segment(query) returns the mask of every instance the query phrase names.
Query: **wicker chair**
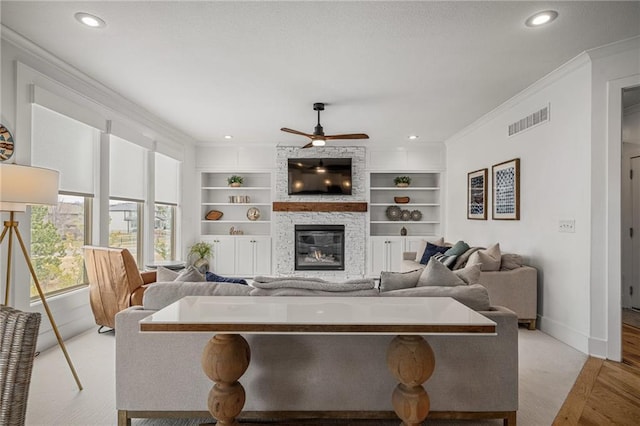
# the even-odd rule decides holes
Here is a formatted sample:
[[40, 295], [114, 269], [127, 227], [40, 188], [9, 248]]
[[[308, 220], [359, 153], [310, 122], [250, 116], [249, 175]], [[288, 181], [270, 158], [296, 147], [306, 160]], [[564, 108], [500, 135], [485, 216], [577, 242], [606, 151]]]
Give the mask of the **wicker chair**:
[[7, 426], [25, 425], [25, 419], [28, 395], [39, 327], [41, 319], [41, 313], [35, 313], [23, 312], [1, 304], [0, 309], [0, 425]]

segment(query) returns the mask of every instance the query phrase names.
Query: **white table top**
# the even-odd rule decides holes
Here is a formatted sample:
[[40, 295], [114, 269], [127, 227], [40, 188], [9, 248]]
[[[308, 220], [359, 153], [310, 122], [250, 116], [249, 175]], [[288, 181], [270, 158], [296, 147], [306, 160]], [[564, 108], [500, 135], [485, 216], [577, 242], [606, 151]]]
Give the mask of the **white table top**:
[[190, 332], [201, 331], [221, 333], [264, 334], [480, 334], [495, 334], [496, 323], [449, 297], [318, 297], [296, 296], [188, 296], [139, 321], [141, 331], [162, 332]]

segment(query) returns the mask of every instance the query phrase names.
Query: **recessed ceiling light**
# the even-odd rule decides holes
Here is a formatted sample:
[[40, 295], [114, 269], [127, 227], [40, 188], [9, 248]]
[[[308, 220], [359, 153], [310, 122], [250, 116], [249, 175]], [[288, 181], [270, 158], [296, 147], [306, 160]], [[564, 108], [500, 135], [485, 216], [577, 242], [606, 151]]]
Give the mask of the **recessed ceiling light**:
[[231, 135], [226, 135], [225, 134], [224, 139], [228, 139], [228, 140], [233, 138], [233, 136]]
[[102, 19], [94, 15], [82, 12], [77, 12], [74, 16], [79, 22], [89, 27], [94, 28], [101, 28], [106, 26], [106, 22]]
[[552, 10], [548, 10], [540, 12], [535, 14], [530, 17], [525, 21], [525, 25], [529, 27], [537, 27], [551, 22], [557, 18], [559, 12]]
[[412, 135], [408, 136], [409, 141], [410, 140], [414, 140], [418, 139], [418, 136], [416, 135]]

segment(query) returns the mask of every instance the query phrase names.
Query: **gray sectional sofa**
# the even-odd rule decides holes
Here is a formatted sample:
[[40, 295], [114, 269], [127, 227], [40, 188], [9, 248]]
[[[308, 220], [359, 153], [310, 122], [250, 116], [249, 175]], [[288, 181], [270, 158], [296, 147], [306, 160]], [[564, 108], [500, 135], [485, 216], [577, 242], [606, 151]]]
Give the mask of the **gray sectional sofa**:
[[[299, 418], [303, 417], [394, 418], [390, 395], [397, 383], [386, 367], [386, 352], [392, 336], [286, 335], [245, 335], [251, 349], [251, 364], [240, 380], [246, 390], [246, 401], [241, 418]], [[155, 283], [146, 290], [143, 306], [130, 307], [116, 315], [116, 402], [119, 426], [130, 424], [130, 419], [140, 417], [209, 417], [206, 402], [212, 383], [201, 370], [200, 359], [203, 348], [212, 335], [208, 333], [140, 333], [138, 322], [158, 309], [186, 295], [235, 296], [260, 297], [264, 290], [238, 284], [218, 283], [174, 283]], [[431, 400], [430, 417], [477, 418], [503, 418], [505, 424], [515, 424], [518, 405], [518, 334], [517, 317], [511, 310], [498, 306], [486, 306], [481, 286], [412, 288], [381, 293], [374, 291], [352, 297], [371, 297], [406, 296], [415, 297], [456, 295], [464, 304], [466, 287], [480, 295], [467, 294], [466, 304], [478, 303], [483, 309], [479, 312], [497, 323], [497, 336], [426, 336], [435, 353], [436, 365], [434, 374], [425, 384]], [[277, 293], [285, 295], [286, 291], [278, 289]], [[340, 296], [351, 295], [347, 292], [340, 292]]]
[[[486, 287], [492, 304], [505, 307], [516, 313], [519, 323], [527, 324], [528, 328], [533, 331], [536, 327], [537, 309], [537, 270], [530, 266], [512, 263], [509, 269], [502, 268], [496, 271], [481, 271], [479, 283]], [[416, 261], [416, 252], [404, 252], [401, 271], [405, 272], [423, 268], [426, 266]], [[519, 256], [511, 254], [502, 254], [502, 263], [512, 262], [513, 258]]]

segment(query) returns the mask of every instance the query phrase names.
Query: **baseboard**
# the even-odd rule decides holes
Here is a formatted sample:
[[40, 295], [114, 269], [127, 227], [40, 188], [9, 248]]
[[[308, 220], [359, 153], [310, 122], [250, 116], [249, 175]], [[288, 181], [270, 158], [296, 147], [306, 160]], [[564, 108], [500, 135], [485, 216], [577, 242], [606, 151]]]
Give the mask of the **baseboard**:
[[586, 335], [559, 322], [540, 315], [538, 318], [538, 326], [541, 331], [586, 354], [589, 354], [590, 347], [589, 337]]
[[589, 355], [598, 358], [606, 359], [608, 351], [608, 344], [607, 340], [594, 338], [589, 338]]

